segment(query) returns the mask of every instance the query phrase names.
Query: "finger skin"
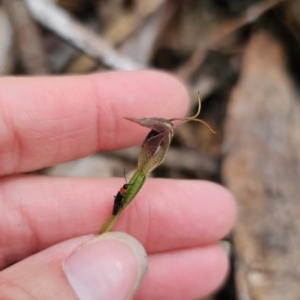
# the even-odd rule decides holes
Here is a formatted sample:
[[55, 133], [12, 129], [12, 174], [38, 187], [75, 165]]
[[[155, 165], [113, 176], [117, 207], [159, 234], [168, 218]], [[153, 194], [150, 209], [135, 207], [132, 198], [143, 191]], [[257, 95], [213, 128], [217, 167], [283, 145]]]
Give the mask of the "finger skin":
[[136, 296], [135, 300], [146, 300], [150, 299], [161, 300], [190, 300], [199, 299], [208, 295], [219, 288], [223, 284], [228, 272], [228, 268], [229, 264], [228, 259], [224, 251], [216, 245], [207, 245], [209, 246], [164, 253], [160, 253], [150, 256], [149, 261], [149, 268], [144, 280]]
[[[86, 242], [90, 241], [94, 237], [90, 235], [91, 236], [85, 236], [63, 242], [35, 255], [29, 257], [6, 269], [0, 273], [0, 299], [26, 299], [26, 297], [30, 300], [43, 299], [47, 300], [58, 299], [76, 299], [76, 296], [70, 287], [63, 271], [63, 264], [64, 260]], [[13, 298], [7, 297], [13, 293]]]
[[162, 72], [148, 71], [138, 71], [136, 72], [111, 72], [85, 76], [19, 78], [11, 77], [0, 79], [0, 140], [1, 144], [0, 153], [0, 175], [24, 172], [29, 171], [87, 155], [97, 151], [117, 149], [127, 147], [141, 142], [148, 130], [128, 121], [123, 117], [133, 117], [137, 118], [150, 117], [162, 117], [167, 118], [182, 117], [187, 110], [189, 104], [187, 91], [178, 80]]
[[[84, 179], [52, 178], [36, 176], [19, 176], [17, 177], [8, 177], [0, 182], [0, 268], [4, 267], [61, 241], [81, 235], [92, 233], [98, 233], [112, 212], [113, 198], [120, 186], [124, 184], [124, 179]], [[149, 179], [133, 202], [124, 211], [113, 230], [126, 232], [137, 238], [145, 247], [148, 253], [176, 249], [184, 247], [195, 247], [210, 243], [214, 243], [226, 235], [233, 225], [236, 211], [234, 201], [230, 193], [221, 186], [206, 181], [188, 181], [153, 179]]]
[[[181, 250], [150, 255], [149, 260], [149, 268], [143, 283], [135, 299], [141, 300], [146, 299], [162, 299], [166, 300], [187, 299], [196, 299], [204, 296], [216, 289], [223, 282], [228, 270], [228, 261], [224, 253], [217, 246], [211, 245], [201, 247]], [[63, 299], [70, 300], [77, 299], [66, 278], [63, 268], [65, 261], [82, 245], [90, 240], [92, 236], [83, 236], [63, 242], [27, 258], [1, 272], [0, 277], [0, 298], [6, 299], [13, 294], [16, 299], [26, 299], [30, 300], [37, 299]]]

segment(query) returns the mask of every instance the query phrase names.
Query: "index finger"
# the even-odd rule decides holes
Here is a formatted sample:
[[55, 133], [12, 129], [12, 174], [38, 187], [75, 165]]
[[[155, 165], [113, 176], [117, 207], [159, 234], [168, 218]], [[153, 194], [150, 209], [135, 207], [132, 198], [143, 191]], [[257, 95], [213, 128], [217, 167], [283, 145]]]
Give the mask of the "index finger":
[[123, 119], [124, 116], [137, 118], [154, 116], [167, 118], [181, 116], [186, 112], [188, 104], [187, 92], [181, 83], [169, 75], [160, 72], [150, 71], [138, 71], [136, 72], [110, 72], [93, 75], [65, 77], [5, 78], [0, 79], [0, 138], [1, 142], [0, 155], [0, 175], [29, 171], [87, 155], [99, 150], [109, 150], [126, 147], [140, 142], [147, 131], [142, 128]]

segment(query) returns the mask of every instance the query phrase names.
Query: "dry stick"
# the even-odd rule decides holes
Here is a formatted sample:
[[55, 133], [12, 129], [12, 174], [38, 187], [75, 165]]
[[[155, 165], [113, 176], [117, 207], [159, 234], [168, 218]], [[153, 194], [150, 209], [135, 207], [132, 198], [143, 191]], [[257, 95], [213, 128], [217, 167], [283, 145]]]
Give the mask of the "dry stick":
[[122, 12], [119, 17], [114, 20], [104, 31], [103, 36], [105, 37], [115, 45], [122, 43], [124, 40], [138, 30], [139, 30], [140, 26], [145, 22], [147, 18], [156, 13], [162, 6], [167, 0], [144, 0], [142, 1], [136, 1], [135, 5], [135, 9], [130, 12]]
[[[153, 41], [161, 30], [157, 28], [160, 24], [159, 20], [161, 13], [160, 13], [165, 5], [166, 0], [155, 0], [157, 1], [148, 0], [146, 1], [141, 1], [136, 4], [138, 12], [134, 11], [126, 12], [123, 11], [117, 19], [111, 22], [111, 23], [103, 32], [102, 36], [113, 45], [117, 45], [123, 43], [119, 51], [123, 55], [127, 55], [135, 59], [140, 63], [147, 65], [152, 48]], [[97, 62], [87, 58], [87, 56], [83, 54], [79, 54], [75, 60], [70, 65], [67, 69], [67, 73], [70, 72], [72, 73], [77, 72], [83, 73], [94, 69], [98, 66]], [[153, 30], [149, 32], [149, 27], [153, 24], [152, 28]]]
[[49, 68], [45, 51], [42, 44], [41, 37], [36, 24], [32, 19], [23, 0], [3, 0], [4, 7], [7, 11], [15, 32], [16, 36], [19, 53], [21, 57], [25, 70], [30, 74], [42, 74], [49, 73]]
[[124, 41], [120, 47], [121, 52], [137, 59], [140, 62], [144, 64], [149, 64], [150, 60], [152, 56], [156, 41], [173, 14], [173, 10], [169, 8], [171, 7], [166, 2], [158, 7], [156, 11], [146, 18], [143, 23], [140, 20], [140, 25], [136, 31], [127, 39]]
[[14, 61], [15, 56], [13, 50], [13, 29], [6, 12], [1, 7], [0, 9], [0, 75], [8, 74], [11, 73], [12, 69], [13, 69]]
[[113, 48], [108, 42], [101, 38], [96, 34], [92, 32], [73, 18], [67, 13], [53, 3], [46, 0], [25, 0], [33, 16], [37, 20], [43, 25], [57, 34], [78, 49], [107, 66], [114, 69], [125, 70], [134, 70], [144, 68], [144, 66], [127, 57], [121, 55], [116, 51]]
[[273, 7], [284, 1], [285, 0], [266, 0], [250, 6], [241, 16], [230, 20], [223, 22], [217, 26], [217, 28], [213, 30], [212, 34], [208, 34], [206, 38], [200, 38], [199, 44], [189, 60], [182, 67], [178, 69], [177, 74], [182, 80], [188, 80], [189, 78], [197, 69], [202, 63], [206, 55], [207, 50], [215, 46], [228, 36], [247, 24], [251, 23], [258, 19], [261, 15]]

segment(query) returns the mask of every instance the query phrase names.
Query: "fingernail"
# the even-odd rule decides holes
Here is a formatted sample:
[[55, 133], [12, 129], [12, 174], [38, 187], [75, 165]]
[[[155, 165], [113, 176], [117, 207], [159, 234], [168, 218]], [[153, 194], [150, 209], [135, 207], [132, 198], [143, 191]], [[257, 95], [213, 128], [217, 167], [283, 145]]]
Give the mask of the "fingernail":
[[107, 300], [112, 299], [117, 300], [132, 299], [138, 288], [147, 270], [147, 255], [141, 244], [131, 236], [127, 234], [119, 232], [109, 232], [97, 237], [81, 247], [69, 257], [67, 259], [64, 264], [63, 269], [70, 284], [77, 296], [81, 300]]

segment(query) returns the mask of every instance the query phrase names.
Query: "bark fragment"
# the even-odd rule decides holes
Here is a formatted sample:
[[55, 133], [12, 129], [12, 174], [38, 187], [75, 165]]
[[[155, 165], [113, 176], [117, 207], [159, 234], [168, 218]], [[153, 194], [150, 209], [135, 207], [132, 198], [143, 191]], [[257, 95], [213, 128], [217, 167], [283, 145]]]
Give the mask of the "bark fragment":
[[225, 183], [237, 198], [239, 210], [239, 217], [233, 236], [236, 252], [236, 279], [238, 299], [245, 300], [251, 299], [276, 300], [299, 299], [300, 291], [300, 189], [299, 179], [300, 175], [300, 112], [299, 97], [288, 74], [285, 64], [284, 52], [279, 42], [265, 32], [258, 32], [253, 35], [246, 50], [240, 80], [231, 96], [225, 128], [224, 143], [224, 152], [225, 156], [222, 174]]

